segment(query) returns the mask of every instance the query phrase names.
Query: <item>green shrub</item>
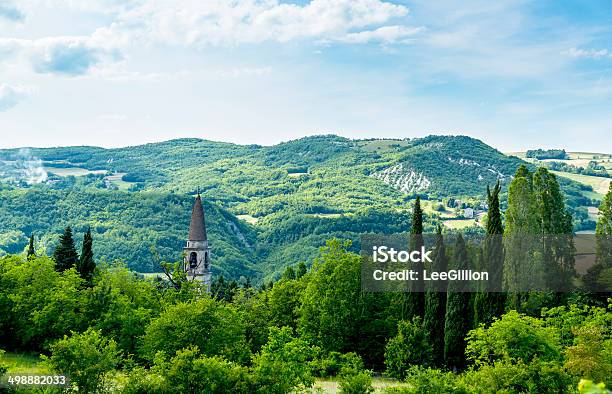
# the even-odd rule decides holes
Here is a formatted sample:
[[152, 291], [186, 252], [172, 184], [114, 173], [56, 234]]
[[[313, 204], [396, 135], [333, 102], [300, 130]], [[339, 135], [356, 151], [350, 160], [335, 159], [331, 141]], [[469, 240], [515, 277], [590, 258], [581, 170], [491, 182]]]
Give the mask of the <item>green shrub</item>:
[[156, 373], [139, 366], [136, 366], [130, 369], [126, 379], [123, 383], [123, 386], [120, 391], [123, 394], [163, 394], [170, 393], [167, 389], [164, 377]]
[[565, 367], [569, 372], [578, 377], [588, 378], [598, 382], [612, 383], [612, 339], [606, 337], [606, 331], [604, 327], [593, 324], [589, 324], [574, 328], [573, 332], [575, 336], [574, 346], [568, 347], [565, 351], [567, 359]]
[[558, 393], [567, 392], [572, 383], [572, 379], [558, 362], [547, 362], [535, 358], [527, 365], [521, 360], [513, 361], [507, 360], [497, 361], [492, 364], [483, 364], [477, 369], [473, 369], [464, 373], [462, 377], [463, 382], [468, 386], [470, 392], [483, 393]]
[[582, 379], [578, 385], [578, 394], [608, 394], [612, 393], [611, 391], [607, 389], [604, 383], [596, 384], [589, 380]]
[[207, 357], [200, 355], [197, 347], [179, 350], [173, 358], [168, 361], [156, 360], [153, 371], [164, 377], [167, 392], [220, 394], [227, 393], [251, 393], [251, 382], [246, 368], [218, 357]]
[[179, 350], [192, 346], [197, 346], [202, 355], [211, 356], [222, 356], [228, 360], [240, 362], [247, 361], [250, 354], [246, 342], [244, 325], [240, 320], [238, 313], [233, 306], [218, 302], [210, 298], [203, 298], [196, 301], [176, 304], [169, 307], [150, 323], [146, 329], [141, 350], [145, 359], [152, 361], [158, 352], [163, 352], [166, 357], [173, 357]]
[[341, 370], [346, 369], [362, 370], [364, 367], [363, 362], [360, 356], [353, 352], [347, 353], [331, 352], [313, 361], [313, 373], [320, 377], [332, 377], [340, 374]]
[[114, 370], [121, 359], [120, 353], [114, 340], [103, 337], [100, 331], [90, 328], [83, 333], [72, 332], [71, 337], [65, 336], [50, 346], [51, 356], [47, 357], [43, 356], [43, 363], [55, 373], [67, 375], [77, 386], [80, 392], [95, 393], [102, 388], [109, 373]]
[[385, 350], [385, 362], [387, 369], [387, 373], [391, 376], [402, 380], [406, 375], [407, 368], [411, 365], [430, 365], [432, 361], [433, 350], [428, 338], [427, 332], [423, 329], [420, 317], [415, 317], [412, 322], [406, 321], [400, 321], [398, 324], [398, 331], [397, 335], [388, 341]]
[[340, 393], [347, 394], [369, 394], [374, 392], [374, 389], [372, 385], [372, 381], [371, 372], [366, 370], [359, 371], [353, 371], [340, 374], [339, 385]]
[[287, 393], [297, 389], [310, 387], [314, 384], [314, 379], [311, 374], [311, 362], [314, 355], [314, 351], [305, 340], [293, 337], [293, 331], [288, 327], [279, 328], [271, 327], [267, 343], [263, 347], [260, 353], [254, 356], [252, 371], [257, 392], [266, 393]]
[[448, 394], [461, 394], [469, 392], [461, 381], [458, 376], [451, 372], [445, 372], [437, 369], [433, 369], [420, 366], [412, 366], [406, 372], [406, 382], [410, 385], [399, 387], [391, 387], [386, 389], [384, 393], [395, 394], [427, 394], [431, 393]]
[[522, 315], [515, 311], [511, 311], [496, 320], [487, 328], [482, 326], [469, 332], [467, 338], [466, 354], [468, 359], [478, 364], [489, 364], [498, 360], [513, 360], [528, 363], [536, 357], [544, 361], [561, 360], [561, 355], [555, 328], [545, 327], [542, 320]]

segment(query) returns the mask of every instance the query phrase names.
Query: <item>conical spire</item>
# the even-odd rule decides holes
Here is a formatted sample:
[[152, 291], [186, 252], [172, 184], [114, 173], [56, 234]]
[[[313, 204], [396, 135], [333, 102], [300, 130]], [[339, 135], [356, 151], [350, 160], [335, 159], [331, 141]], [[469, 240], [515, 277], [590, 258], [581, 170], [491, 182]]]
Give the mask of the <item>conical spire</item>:
[[189, 241], [203, 241], [207, 240], [204, 213], [200, 195], [198, 194], [195, 201], [193, 206], [190, 226], [189, 233]]

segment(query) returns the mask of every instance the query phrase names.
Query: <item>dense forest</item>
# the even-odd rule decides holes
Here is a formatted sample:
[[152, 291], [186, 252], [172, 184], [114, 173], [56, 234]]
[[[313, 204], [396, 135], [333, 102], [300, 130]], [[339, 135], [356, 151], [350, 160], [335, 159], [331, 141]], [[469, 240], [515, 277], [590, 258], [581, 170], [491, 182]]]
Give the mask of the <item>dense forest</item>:
[[[115, 149], [88, 147], [41, 148], [0, 150], [0, 255], [24, 251], [30, 236], [34, 233], [38, 249], [51, 253], [63, 228], [69, 225], [80, 233], [90, 226], [96, 239], [98, 257], [109, 261], [122, 260], [131, 269], [141, 272], [158, 272], [162, 263], [180, 260], [193, 196], [198, 189], [205, 199], [213, 247], [213, 273], [236, 280], [251, 277], [254, 283], [279, 278], [285, 266], [311, 262], [327, 239], [336, 237], [353, 240], [352, 252], [358, 250], [360, 234], [369, 233], [395, 233], [411, 231], [407, 216], [415, 197], [438, 204], [447, 198], [461, 199], [475, 206], [485, 202], [484, 188], [500, 179], [502, 208], [507, 204], [507, 189], [513, 173], [523, 161], [505, 155], [480, 141], [464, 136], [437, 136], [408, 140], [352, 140], [336, 136], [314, 136], [267, 147], [254, 145], [247, 146], [193, 139], [186, 139]], [[587, 208], [598, 206], [592, 187], [559, 177], [566, 204], [572, 213], [575, 230], [594, 229], [595, 223]], [[436, 211], [426, 210], [425, 231], [433, 233], [442, 218]], [[474, 223], [470, 231], [483, 232]], [[462, 212], [452, 212], [459, 219]], [[40, 177], [31, 181], [32, 173]]]
[[[336, 381], [342, 393], [371, 393], [381, 374], [393, 379], [376, 389], [388, 393], [608, 393], [612, 375], [612, 310], [611, 286], [612, 186], [601, 203], [596, 232], [598, 239], [596, 259], [585, 275], [576, 275], [573, 245], [549, 243], [525, 245], [520, 236], [527, 234], [567, 235], [573, 232], [572, 218], [556, 176], [543, 168], [532, 171], [526, 166], [519, 166], [508, 186], [506, 204], [501, 204], [502, 185], [484, 189], [489, 211], [483, 231], [490, 237], [481, 245], [471, 245], [470, 238], [457, 235], [452, 246], [442, 242], [448, 233], [439, 226], [432, 267], [463, 269], [474, 261], [489, 262], [495, 280], [505, 284], [502, 291], [465, 292], [454, 282], [443, 288], [427, 284], [424, 292], [363, 292], [361, 288], [361, 256], [351, 251], [351, 240], [329, 239], [312, 261], [286, 267], [279, 280], [254, 287], [248, 279], [240, 284], [217, 275], [210, 295], [202, 293], [194, 283], [187, 281], [179, 268], [168, 265], [169, 280], [148, 280], [121, 266], [107, 264], [98, 259], [92, 272], [91, 258], [95, 260], [99, 236], [87, 231], [79, 253], [75, 241], [82, 232], [65, 228], [51, 258], [32, 241], [23, 253], [0, 257], [0, 343], [5, 353], [0, 360], [0, 371], [11, 371], [10, 356], [20, 351], [41, 354], [36, 370], [49, 374], [65, 374], [71, 379], [66, 387], [47, 387], [47, 393], [73, 389], [79, 392], [168, 393], [286, 393], [313, 390], [324, 378]], [[516, 290], [511, 287], [517, 261], [535, 262], [547, 254], [553, 263], [544, 274], [547, 281], [564, 281], [565, 292]], [[427, 229], [420, 199], [416, 200], [407, 216], [415, 240]]]

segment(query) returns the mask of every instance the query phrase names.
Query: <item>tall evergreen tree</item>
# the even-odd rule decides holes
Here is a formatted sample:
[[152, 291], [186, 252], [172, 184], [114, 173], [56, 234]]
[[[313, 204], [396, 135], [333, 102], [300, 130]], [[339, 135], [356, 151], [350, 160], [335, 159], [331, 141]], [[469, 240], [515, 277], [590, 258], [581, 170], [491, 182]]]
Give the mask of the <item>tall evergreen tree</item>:
[[93, 256], [93, 241], [90, 227], [84, 235], [83, 241], [82, 250], [79, 263], [77, 269], [81, 277], [87, 281], [90, 282], [93, 276], [96, 265]]
[[539, 167], [533, 175], [533, 187], [539, 227], [541, 249], [544, 279], [547, 288], [555, 292], [552, 301], [557, 304], [561, 301], [564, 293], [570, 290], [575, 273], [574, 266], [574, 246], [572, 232], [572, 218], [565, 208], [564, 199], [555, 175], [549, 172], [546, 168]]
[[515, 309], [521, 309], [523, 295], [519, 290], [524, 290], [529, 279], [536, 278], [531, 270], [532, 265], [537, 265], [539, 260], [535, 236], [540, 233], [531, 174], [525, 166], [521, 164], [508, 188], [508, 207], [506, 211], [506, 227], [504, 233], [504, 247], [505, 251], [504, 266], [504, 283], [512, 294], [510, 298], [511, 306]]
[[34, 234], [31, 234], [29, 241], [29, 244], [27, 252], [27, 256], [28, 258], [33, 257], [35, 257], [34, 237]]
[[[432, 346], [433, 354], [433, 361], [437, 366], [441, 366], [444, 360], [444, 332], [446, 309], [446, 297], [447, 285], [446, 281], [435, 281], [430, 283], [426, 293], [425, 304], [425, 312], [423, 324], [425, 330], [429, 335], [429, 340]], [[438, 226], [436, 243], [433, 260], [430, 268], [432, 272], [442, 272], [447, 271], [448, 264], [441, 226]]]
[[[416, 316], [423, 318], [425, 307], [425, 295], [424, 282], [422, 276], [424, 266], [423, 262], [415, 262], [413, 268], [419, 275], [418, 280], [411, 281], [409, 291], [406, 300], [406, 309], [407, 307], [406, 319], [411, 320]], [[423, 237], [423, 213], [419, 197], [417, 195], [413, 209], [410, 236], [410, 250], [420, 250], [424, 244]]]
[[612, 183], [610, 183], [609, 189], [602, 201], [599, 207], [599, 216], [596, 227], [596, 263], [587, 272], [583, 279], [584, 290], [593, 293], [599, 293], [598, 298], [606, 305], [607, 298], [611, 296], [612, 283], [606, 283], [603, 279], [605, 272], [612, 270]]
[[475, 301], [475, 324], [486, 323], [490, 323], [494, 317], [500, 316], [504, 311], [506, 296], [502, 291], [503, 268], [504, 258], [503, 242], [502, 240], [503, 228], [500, 208], [499, 195], [501, 188], [499, 181], [498, 181], [492, 191], [487, 185], [487, 202], [489, 207], [486, 226], [486, 237], [485, 235], [482, 257], [483, 265], [482, 269], [489, 272], [489, 280], [484, 287], [476, 296]]
[[[465, 349], [466, 345], [465, 338], [468, 332], [471, 328], [470, 300], [471, 294], [466, 291], [467, 289], [464, 281], [450, 281], [448, 287], [445, 318], [444, 337], [444, 360], [448, 368], [453, 370], [462, 369], [465, 365]], [[467, 248], [463, 237], [459, 233], [454, 248], [453, 268], [459, 270], [467, 270], [469, 265]]]
[[68, 226], [60, 237], [59, 244], [52, 255], [55, 262], [55, 269], [60, 272], [74, 267], [78, 264], [79, 258], [74, 243], [71, 226]]

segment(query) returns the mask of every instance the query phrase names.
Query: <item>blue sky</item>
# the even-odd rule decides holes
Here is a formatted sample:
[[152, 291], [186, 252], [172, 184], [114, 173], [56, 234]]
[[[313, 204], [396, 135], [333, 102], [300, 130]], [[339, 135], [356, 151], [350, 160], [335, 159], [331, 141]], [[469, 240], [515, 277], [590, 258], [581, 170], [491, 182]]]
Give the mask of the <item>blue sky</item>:
[[78, 145], [121, 146], [181, 137], [195, 137], [241, 143], [269, 144], [313, 134], [332, 133], [355, 138], [382, 137], [416, 137], [431, 134], [467, 134], [505, 151], [542, 147], [560, 147], [572, 150], [612, 153], [612, 3], [608, 1], [440, 1], [322, 0], [282, 2], [271, 0], [179, 0], [175, 1], [67, 0], [0, 0], [0, 147]]

